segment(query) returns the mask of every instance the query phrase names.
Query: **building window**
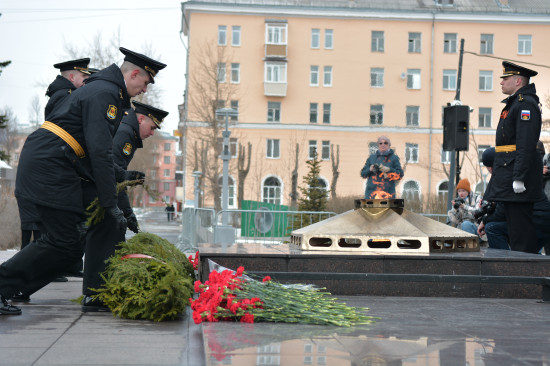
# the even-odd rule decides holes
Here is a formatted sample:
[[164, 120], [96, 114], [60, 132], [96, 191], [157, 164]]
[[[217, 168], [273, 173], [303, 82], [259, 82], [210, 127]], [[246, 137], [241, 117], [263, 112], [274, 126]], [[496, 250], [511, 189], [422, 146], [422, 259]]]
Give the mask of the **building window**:
[[311, 160], [315, 159], [316, 155], [317, 147], [317, 141], [315, 140], [309, 140], [309, 143], [308, 158]]
[[263, 196], [262, 201], [268, 203], [277, 204], [281, 204], [281, 183], [279, 179], [272, 176], [267, 178], [264, 182], [263, 187]]
[[170, 169], [164, 169], [163, 173], [163, 177], [170, 177]]
[[170, 156], [164, 156], [164, 164], [170, 164]]
[[313, 65], [311, 66], [310, 67], [310, 86], [318, 86], [319, 84], [319, 66]]
[[324, 73], [323, 78], [324, 76], [323, 86], [326, 87], [331, 87], [332, 85], [332, 66], [324, 66]]
[[329, 103], [324, 103], [323, 106], [323, 123], [328, 124], [331, 122], [331, 104]]
[[232, 26], [232, 46], [240, 46], [241, 44], [241, 27], [239, 26]]
[[408, 47], [408, 52], [411, 53], [420, 53], [421, 51], [421, 33], [417, 32], [409, 32]]
[[282, 83], [286, 83], [286, 63], [277, 63], [265, 62], [265, 82]]
[[315, 49], [319, 49], [320, 47], [320, 29], [312, 29], [311, 32], [311, 48]]
[[222, 25], [218, 26], [218, 45], [223, 46], [225, 46], [227, 42], [227, 28], [225, 25]]
[[408, 181], [404, 184], [403, 189], [403, 191], [402, 198], [406, 200], [407, 201], [418, 201], [420, 198], [420, 187], [418, 182], [414, 181]]
[[[157, 169], [151, 169], [150, 172], [149, 176], [151, 179], [155, 179], [157, 176]], [[154, 189], [156, 189], [155, 187]]]
[[444, 36], [444, 53], [456, 53], [457, 51], [457, 34], [455, 33], [445, 33]]
[[266, 157], [272, 159], [276, 159], [280, 158], [280, 140], [278, 139], [267, 139], [267, 144]]
[[233, 115], [229, 117], [231, 122], [238, 122], [238, 118], [239, 104], [238, 100], [231, 100], [230, 103], [230, 107], [236, 111], [236, 115]]
[[163, 183], [164, 191], [169, 191], [170, 189], [170, 183]]
[[333, 30], [331, 29], [325, 29], [325, 33], [324, 46], [325, 49], [333, 49]]
[[287, 45], [287, 24], [282, 25], [280, 24], [266, 24], [266, 44], [283, 45]]
[[491, 115], [492, 109], [490, 108], [480, 107], [479, 110], [479, 123], [478, 127], [483, 128], [490, 128], [491, 126]]
[[220, 83], [225, 83], [226, 79], [226, 64], [224, 63], [218, 63], [217, 66], [217, 81]]
[[523, 55], [528, 55], [532, 54], [532, 36], [530, 35], [518, 35], [518, 54]]
[[405, 152], [405, 158], [407, 163], [418, 163], [419, 148], [419, 144], [406, 143]]
[[378, 104], [376, 105], [371, 105], [370, 108], [370, 124], [373, 125], [381, 125], [383, 122], [383, 105]]
[[330, 141], [322, 141], [322, 146], [321, 159], [324, 160], [329, 160], [330, 158]]
[[491, 91], [493, 90], [492, 86], [493, 82], [493, 72], [491, 71], [480, 71], [479, 76], [479, 90], [482, 91]]
[[[236, 192], [234, 179], [230, 176], [228, 176], [228, 207], [236, 207], [235, 204], [236, 200], [235, 193]], [[219, 177], [219, 182], [220, 192], [223, 192], [223, 177]], [[220, 203], [222, 199], [220, 195]]]
[[[236, 138], [230, 138], [229, 141], [229, 147], [228, 145], [230, 156], [231, 154], [231, 158], [237, 158], [238, 152], [238, 139]], [[224, 138], [221, 137], [217, 138], [218, 148], [221, 154], [222, 152], [223, 154], [223, 139]]]
[[378, 143], [376, 142], [369, 142], [369, 154], [371, 155], [376, 154], [376, 153], [378, 150]]
[[407, 88], [410, 89], [420, 89], [421, 87], [421, 73], [420, 69], [408, 69], [407, 72]]
[[384, 52], [384, 31], [372, 31], [371, 34], [371, 51], [374, 52]]
[[414, 127], [419, 126], [419, 106], [406, 106], [406, 125]]
[[447, 181], [445, 181], [439, 184], [437, 193], [439, 198], [444, 200], [447, 198], [449, 186], [449, 182]]
[[268, 102], [267, 113], [267, 122], [280, 122], [280, 118], [281, 104], [280, 102]]
[[384, 68], [371, 68], [371, 87], [380, 88], [384, 87]]
[[456, 70], [443, 70], [443, 90], [452, 90], [452, 91], [456, 90], [457, 77], [457, 73]]
[[493, 34], [481, 34], [480, 41], [480, 53], [483, 54], [493, 54]]
[[451, 151], [444, 151], [442, 148], [441, 151], [441, 155], [440, 162], [444, 164], [450, 164], [451, 160]]
[[169, 143], [165, 143], [164, 146], [164, 151], [171, 151], [171, 144]]
[[240, 63], [231, 63], [231, 83], [240, 83]]
[[318, 103], [310, 103], [310, 111], [309, 113], [310, 117], [309, 119], [310, 123], [317, 123], [318, 117]]

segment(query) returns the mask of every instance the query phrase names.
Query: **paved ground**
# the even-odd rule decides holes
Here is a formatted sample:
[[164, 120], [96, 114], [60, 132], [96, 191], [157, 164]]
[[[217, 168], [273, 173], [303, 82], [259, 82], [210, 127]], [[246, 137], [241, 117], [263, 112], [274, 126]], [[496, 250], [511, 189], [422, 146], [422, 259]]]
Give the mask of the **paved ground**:
[[[350, 305], [370, 308], [369, 314], [382, 318], [372, 325], [347, 329], [335, 327], [264, 323], [255, 324], [221, 323], [193, 324], [189, 313], [174, 321], [159, 323], [118, 319], [107, 313], [81, 313], [79, 305], [70, 301], [81, 294], [81, 279], [72, 278], [66, 283], [52, 283], [32, 296], [31, 304], [22, 304], [22, 316], [0, 316], [0, 365], [186, 365], [193, 366], [230, 364], [237, 365], [440, 365], [444, 366], [463, 365], [550, 365], [550, 304], [529, 300], [369, 297], [348, 297], [343, 299]], [[143, 228], [165, 237], [177, 238], [179, 227], [177, 223], [155, 222], [153, 217], [151, 226], [141, 224]], [[0, 262], [9, 258], [14, 252], [0, 252]]]

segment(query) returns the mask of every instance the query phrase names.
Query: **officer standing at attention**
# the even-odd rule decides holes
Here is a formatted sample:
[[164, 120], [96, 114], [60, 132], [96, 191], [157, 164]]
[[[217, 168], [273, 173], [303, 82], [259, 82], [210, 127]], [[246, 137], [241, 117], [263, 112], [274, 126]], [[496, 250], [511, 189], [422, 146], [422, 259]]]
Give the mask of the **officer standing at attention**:
[[112, 154], [112, 138], [123, 115], [122, 110], [130, 107], [130, 98], [145, 92], [159, 70], [167, 66], [144, 55], [120, 47], [120, 51], [125, 55], [124, 61], [120, 67], [114, 64], [96, 73], [86, 81], [86, 87], [77, 89], [60, 105], [56, 107], [41, 128], [29, 135], [22, 150], [17, 174], [15, 195], [31, 201], [35, 204], [45, 231], [39, 239], [0, 265], [0, 314], [15, 315], [21, 314], [21, 308], [9, 304], [8, 300], [17, 291], [27, 287], [32, 288], [46, 279], [53, 279], [57, 273], [72, 265], [82, 257], [79, 226], [84, 214], [82, 180], [89, 180], [95, 186], [101, 205], [105, 208], [106, 216], [112, 217], [120, 231], [126, 230], [126, 220], [121, 210], [117, 206], [115, 172]]
[[[169, 113], [138, 101], [132, 101], [135, 108], [125, 111], [120, 126], [113, 139], [113, 161], [122, 172], [122, 180], [117, 177], [117, 181], [144, 179], [146, 174], [127, 170], [136, 150], [143, 147], [143, 140], [153, 136], [156, 129], [161, 128], [161, 123]], [[118, 230], [112, 218], [105, 217], [100, 223], [91, 227], [86, 238], [86, 248], [85, 263], [86, 273], [83, 280], [83, 293], [85, 297], [82, 306], [82, 312], [111, 311], [98, 300], [90, 298], [98, 293], [92, 289], [100, 288], [104, 283], [101, 273], [105, 271], [106, 260], [114, 254], [117, 244], [125, 240], [125, 233]], [[118, 196], [118, 207], [123, 211], [129, 229], [136, 233], [139, 233], [139, 226], [125, 189]], [[92, 249], [95, 255], [88, 254]]]
[[540, 196], [542, 189], [542, 160], [536, 148], [541, 129], [541, 111], [539, 101], [534, 84], [529, 84], [529, 78], [537, 75], [537, 72], [504, 60], [503, 65], [504, 70], [501, 83], [502, 93], [510, 96], [502, 101], [506, 105], [501, 113], [496, 132], [496, 139], [495, 156], [492, 175], [483, 200], [503, 203], [507, 223], [510, 246], [512, 250], [533, 253], [537, 253], [537, 241], [536, 230], [533, 219], [533, 204]]

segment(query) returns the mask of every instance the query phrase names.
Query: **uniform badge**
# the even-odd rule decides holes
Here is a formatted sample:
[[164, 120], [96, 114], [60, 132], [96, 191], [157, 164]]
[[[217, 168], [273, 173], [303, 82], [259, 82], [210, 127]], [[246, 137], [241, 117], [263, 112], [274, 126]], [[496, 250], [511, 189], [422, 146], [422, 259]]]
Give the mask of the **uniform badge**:
[[130, 143], [126, 143], [123, 148], [123, 153], [128, 156], [131, 154], [132, 150], [132, 145]]
[[107, 110], [106, 114], [109, 119], [115, 119], [117, 114], [117, 107], [113, 105], [109, 105], [108, 109]]
[[530, 120], [530, 110], [522, 110], [521, 113], [521, 119], [524, 120]]
[[501, 113], [500, 118], [502, 119], [506, 119], [506, 118], [508, 115], [509, 111], [507, 110], [503, 110]]

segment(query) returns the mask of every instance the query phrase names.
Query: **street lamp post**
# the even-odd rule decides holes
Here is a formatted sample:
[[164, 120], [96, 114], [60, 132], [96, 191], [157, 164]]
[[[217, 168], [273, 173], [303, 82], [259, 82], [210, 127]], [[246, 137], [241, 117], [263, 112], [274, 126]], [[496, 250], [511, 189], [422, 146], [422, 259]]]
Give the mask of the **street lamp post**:
[[216, 110], [216, 116], [225, 116], [225, 129], [222, 133], [223, 139], [223, 146], [222, 151], [221, 158], [223, 162], [222, 181], [222, 225], [227, 225], [227, 220], [228, 198], [228, 179], [229, 161], [231, 158], [231, 153], [229, 148], [230, 136], [231, 132], [229, 130], [229, 116], [238, 116], [238, 111], [234, 109], [230, 108], [222, 108]]

